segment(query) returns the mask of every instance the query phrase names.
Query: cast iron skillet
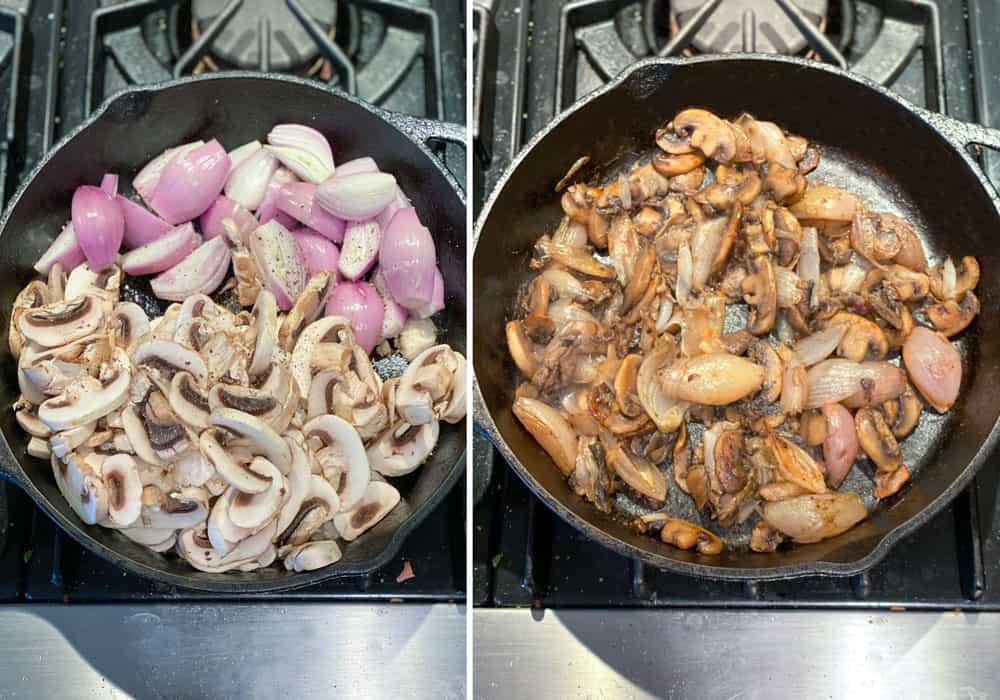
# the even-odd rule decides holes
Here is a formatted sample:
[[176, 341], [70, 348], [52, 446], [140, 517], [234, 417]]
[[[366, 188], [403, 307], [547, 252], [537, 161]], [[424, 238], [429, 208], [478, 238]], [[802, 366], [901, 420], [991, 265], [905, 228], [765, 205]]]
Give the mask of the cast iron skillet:
[[[880, 560], [893, 544], [929, 520], [966, 486], [993, 449], [998, 437], [1000, 366], [993, 359], [1000, 348], [1000, 278], [995, 257], [990, 256], [1000, 224], [1000, 201], [965, 147], [978, 143], [1000, 149], [1000, 133], [921, 110], [864, 78], [809, 60], [768, 56], [736, 56], [642, 61], [595, 93], [580, 100], [533, 139], [501, 179], [478, 222], [473, 263], [473, 361], [476, 380], [474, 414], [517, 473], [548, 507], [593, 539], [621, 553], [664, 569], [718, 579], [770, 579], [819, 574], [842, 575], [858, 573]], [[652, 148], [654, 131], [678, 111], [694, 105], [732, 118], [744, 111], [774, 122], [821, 145], [821, 167], [809, 179], [839, 184], [861, 195], [873, 209], [899, 212], [917, 228], [931, 257], [978, 255], [983, 270], [979, 289], [983, 313], [963, 335], [964, 375], [961, 397], [947, 419], [922, 416], [919, 431], [904, 443], [904, 460], [916, 473], [898, 496], [878, 505], [864, 523], [834, 539], [771, 554], [752, 553], [747, 546], [729, 548], [718, 558], [680, 551], [653, 538], [636, 534], [574, 494], [550, 460], [510, 411], [518, 375], [500, 338], [516, 291], [525, 278], [532, 245], [540, 234], [555, 227], [562, 214], [554, 186], [578, 157], [587, 153], [593, 158], [576, 180], [605, 178]], [[674, 488], [667, 509], [681, 517], [697, 518], [689, 498]]]
[[285, 76], [242, 72], [214, 74], [128, 89], [109, 99], [86, 121], [65, 138], [38, 164], [7, 209], [0, 224], [0, 359], [4, 379], [0, 387], [0, 475], [20, 485], [57, 524], [88, 549], [130, 571], [167, 584], [222, 593], [264, 592], [300, 587], [331, 578], [374, 570], [388, 561], [411, 530], [444, 498], [463, 472], [465, 460], [465, 425], [442, 425], [439, 443], [431, 460], [409, 478], [394, 480], [403, 497], [401, 504], [372, 530], [343, 548], [343, 558], [333, 566], [307, 573], [291, 574], [272, 568], [246, 573], [210, 574], [196, 571], [175, 557], [157, 554], [106, 528], [83, 525], [58, 491], [48, 463], [26, 455], [26, 438], [9, 409], [19, 396], [15, 364], [6, 346], [9, 312], [17, 292], [34, 276], [32, 265], [67, 220], [73, 189], [80, 184], [98, 182], [105, 171], [120, 173], [124, 184], [150, 158], [168, 147], [193, 140], [216, 138], [228, 148], [263, 137], [274, 123], [295, 122], [311, 125], [330, 138], [338, 163], [363, 155], [373, 156], [385, 171], [393, 173], [434, 235], [447, 294], [442, 341], [464, 351], [466, 307], [465, 261], [466, 237], [464, 192], [427, 148], [427, 141], [465, 142], [464, 128], [388, 112], [313, 82]]

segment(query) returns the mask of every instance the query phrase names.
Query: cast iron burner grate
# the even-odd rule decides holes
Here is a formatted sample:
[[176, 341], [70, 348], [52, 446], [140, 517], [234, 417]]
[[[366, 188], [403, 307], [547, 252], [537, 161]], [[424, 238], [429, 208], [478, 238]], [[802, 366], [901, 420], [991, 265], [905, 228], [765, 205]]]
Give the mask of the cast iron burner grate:
[[[618, 606], [934, 608], [1000, 609], [1000, 495], [998, 491], [998, 459], [987, 464], [969, 489], [933, 521], [893, 548], [885, 560], [860, 576], [749, 583], [705, 581], [659, 571], [593, 543], [548, 510], [534, 497], [483, 435], [476, 434], [473, 447], [475, 505], [472, 603], [485, 606], [582, 607]], [[480, 96], [477, 155], [480, 159], [473, 200], [477, 211], [523, 143], [553, 119], [554, 115], [638, 59], [656, 53], [680, 54], [691, 38], [672, 46], [669, 1], [583, 0], [564, 1], [498, 0], [484, 7], [477, 30], [481, 81], [506, 87]], [[994, 79], [1000, 62], [1000, 41], [991, 33], [1000, 20], [1000, 9], [979, 0], [963, 2], [830, 1], [825, 37], [850, 69], [880, 81], [911, 101], [965, 119], [1000, 127], [1000, 84]], [[1000, 183], [1000, 159], [983, 157], [989, 173]], [[824, 58], [817, 46], [809, 44], [819, 60]]]
[[[196, 43], [190, 30], [190, 4], [185, 0], [131, 0], [124, 2], [45, 0], [0, 0], [0, 114], [6, 115], [0, 145], [0, 168], [4, 168], [5, 200], [56, 139], [79, 123], [92, 107], [121, 86], [154, 82], [190, 72], [209, 54], [209, 42]], [[354, 67], [358, 95], [383, 93], [382, 106], [419, 115], [444, 116], [455, 122], [464, 116], [464, 37], [458, 34], [437, 37], [437, 18], [459, 27], [464, 8], [452, 0], [410, 2], [339, 0], [337, 13], [358, 12], [357, 20], [337, 21], [337, 28], [356, 27], [335, 36], [336, 45]], [[0, 482], [0, 602], [42, 602], [179, 601], [242, 597], [200, 593], [158, 584], [127, 573], [84, 550], [61, 531], [19, 489]], [[396, 557], [369, 576], [354, 576], [291, 592], [252, 596], [252, 600], [320, 600], [463, 601], [465, 596], [465, 490], [457, 487], [407, 538]], [[396, 30], [414, 37], [405, 55], [391, 48], [405, 65], [392, 68], [403, 77], [367, 73]], [[405, 562], [410, 562], [415, 579], [396, 582]], [[442, 71], [439, 67], [442, 50], [459, 58]], [[459, 169], [451, 168], [460, 182], [464, 180], [464, 156]], [[318, 57], [329, 58], [324, 42], [317, 42]], [[18, 4], [22, 14], [4, 9]], [[427, 62], [428, 51], [436, 51], [434, 61]], [[365, 87], [369, 74], [374, 85]]]
[[198, 72], [230, 68], [288, 71], [310, 76], [357, 95], [367, 101], [421, 116], [444, 119], [439, 12], [422, 0], [136, 0], [100, 0], [101, 7], [92, 14], [85, 108], [89, 111], [104, 98], [128, 84], [149, 83]]

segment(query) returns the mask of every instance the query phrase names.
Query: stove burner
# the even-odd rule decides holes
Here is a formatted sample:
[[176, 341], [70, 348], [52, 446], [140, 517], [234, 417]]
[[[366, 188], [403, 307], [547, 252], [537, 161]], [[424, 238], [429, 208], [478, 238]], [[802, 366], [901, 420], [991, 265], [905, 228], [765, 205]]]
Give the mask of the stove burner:
[[[778, 53], [791, 55], [798, 54], [809, 47], [808, 39], [777, 0], [725, 0], [710, 15], [692, 40], [693, 47], [703, 53], [749, 52]], [[706, 4], [705, 0], [673, 0], [671, 4], [671, 28], [677, 32], [694, 19]], [[828, 0], [794, 0], [794, 4], [811, 23], [822, 29], [828, 10]]]
[[[273, 70], [288, 71], [314, 61], [319, 54], [319, 49], [302, 22], [295, 16], [286, 3], [280, 0], [244, 0], [235, 10], [213, 42], [211, 53], [221, 61], [238, 68], [255, 69], [260, 67], [259, 54], [260, 50], [259, 29], [265, 26], [269, 29], [269, 65]], [[192, 0], [191, 7], [192, 25], [197, 35], [203, 33], [225, 10], [231, 0]], [[329, 0], [299, 0], [302, 7], [327, 33], [336, 26], [337, 19], [337, 2]]]

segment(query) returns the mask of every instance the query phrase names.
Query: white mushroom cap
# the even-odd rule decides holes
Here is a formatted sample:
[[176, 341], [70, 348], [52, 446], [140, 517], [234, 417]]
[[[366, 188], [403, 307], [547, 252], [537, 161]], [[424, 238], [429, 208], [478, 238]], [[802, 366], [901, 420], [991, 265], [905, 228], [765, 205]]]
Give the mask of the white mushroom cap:
[[340, 503], [340, 510], [345, 510], [354, 506], [364, 495], [370, 476], [369, 460], [358, 432], [348, 423], [337, 416], [325, 415], [311, 419], [303, 428], [305, 437], [316, 452], [316, 456], [322, 466], [324, 474], [337, 493]]
[[118, 454], [104, 459], [102, 467], [102, 474], [108, 495], [108, 516], [116, 524], [122, 526], [130, 526], [138, 520], [141, 513], [142, 485], [136, 463], [130, 455]]
[[287, 445], [278, 433], [268, 424], [256, 417], [238, 410], [226, 408], [221, 408], [214, 411], [210, 416], [209, 421], [210, 425], [222, 427], [235, 435], [238, 439], [247, 443], [255, 453], [264, 456], [284, 474], [288, 473], [291, 465], [291, 456]]
[[206, 523], [201, 523], [180, 533], [177, 542], [177, 553], [196, 569], [211, 573], [221, 573], [233, 569], [252, 570], [262, 565], [260, 561], [274, 560], [270, 552], [273, 548], [270, 543], [274, 535], [274, 521], [257, 533], [245, 539], [224, 557], [213, 549], [207, 535]]
[[387, 483], [372, 481], [368, 485], [364, 498], [351, 510], [337, 514], [334, 518], [334, 523], [342, 538], [347, 541], [352, 541], [385, 517], [400, 502], [400, 494], [394, 487]]
[[15, 406], [15, 417], [18, 423], [25, 432], [32, 436], [42, 438], [48, 438], [52, 433], [37, 416], [37, 411], [30, 406], [20, 403]]
[[422, 425], [414, 426], [400, 422], [369, 447], [367, 453], [371, 467], [375, 471], [389, 477], [398, 477], [412, 472], [425, 462], [435, 448], [439, 435], [439, 424], [437, 420]]
[[96, 380], [88, 375], [68, 385], [64, 392], [58, 396], [43, 402], [39, 408], [39, 417], [52, 431], [61, 431], [95, 421], [120, 407], [128, 399], [128, 391], [131, 378], [131, 364], [127, 355], [122, 349], [116, 348], [113, 352], [110, 364], [102, 371], [100, 380]]
[[250, 375], [257, 375], [262, 373], [271, 363], [278, 338], [278, 307], [274, 295], [269, 290], [263, 289], [257, 295], [252, 314], [256, 329], [254, 348], [252, 357], [248, 371]]
[[208, 400], [211, 413], [224, 408], [236, 410], [254, 416], [277, 429], [276, 424], [285, 412], [285, 407], [278, 398], [266, 392], [254, 388], [217, 384], [209, 391]]
[[303, 501], [297, 513], [285, 531], [280, 534], [278, 540], [279, 544], [301, 544], [308, 540], [319, 527], [332, 518], [339, 508], [339, 498], [331, 485], [322, 476], [310, 475], [309, 494]]
[[24, 338], [43, 347], [58, 347], [91, 334], [100, 326], [103, 316], [102, 301], [92, 294], [68, 301], [60, 301], [25, 311], [18, 317], [18, 328]]
[[282, 556], [285, 568], [297, 572], [316, 570], [332, 564], [339, 560], [342, 555], [340, 548], [334, 540], [307, 542], [301, 545], [281, 548], [278, 556]]
[[257, 456], [250, 465], [250, 469], [262, 475], [270, 481], [268, 488], [264, 492], [252, 494], [238, 491], [233, 497], [228, 510], [229, 519], [238, 527], [253, 529], [260, 527], [278, 514], [288, 493], [288, 489], [284, 477], [274, 464], [263, 458]]
[[71, 507], [85, 524], [95, 524], [106, 517], [108, 513], [108, 502], [106, 489], [101, 481], [79, 455], [71, 452], [64, 461], [52, 456], [51, 464], [57, 485]]
[[85, 262], [72, 269], [66, 280], [62, 298], [68, 301], [79, 298], [85, 295], [93, 295], [101, 298], [109, 303], [114, 303], [118, 299], [122, 273], [120, 266], [114, 265], [100, 272], [96, 272]]
[[10, 316], [9, 333], [9, 345], [11, 353], [15, 359], [19, 357], [21, 349], [25, 341], [18, 327], [18, 320], [21, 314], [30, 309], [40, 307], [51, 301], [49, 290], [45, 282], [41, 280], [33, 280], [19, 292], [13, 304]]
[[401, 418], [412, 425], [417, 425], [429, 422], [446, 411], [455, 380], [455, 374], [459, 367], [457, 356], [448, 345], [438, 345], [425, 350], [413, 360], [400, 378], [400, 382], [396, 393], [396, 409]]

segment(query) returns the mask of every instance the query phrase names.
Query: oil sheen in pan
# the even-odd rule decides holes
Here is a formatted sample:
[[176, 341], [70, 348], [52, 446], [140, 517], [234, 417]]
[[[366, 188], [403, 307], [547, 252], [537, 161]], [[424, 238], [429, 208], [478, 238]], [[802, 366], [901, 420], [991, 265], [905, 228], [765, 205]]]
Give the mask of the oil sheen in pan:
[[[821, 145], [820, 165], [808, 177], [811, 184], [827, 184], [841, 188], [859, 197], [868, 209], [896, 214], [909, 222], [920, 237], [930, 265], [936, 265], [942, 258], [939, 248], [928, 235], [927, 224], [914, 202], [897, 186], [888, 172], [870, 163], [858, 161], [856, 157], [837, 148]], [[912, 474], [912, 481], [917, 481], [921, 470], [935, 455], [944, 434], [954, 423], [953, 414], [941, 415], [925, 406], [917, 428], [906, 438], [900, 441], [902, 460]], [[664, 472], [668, 482], [668, 496], [664, 510], [672, 515], [698, 524], [718, 534], [728, 546], [748, 547], [753, 518], [728, 528], [696, 509], [692, 498], [676, 487], [668, 462]], [[858, 493], [870, 511], [881, 506], [873, 496], [872, 463], [860, 456], [839, 489]], [[653, 511], [622, 492], [617, 492], [611, 501], [614, 515], [627, 520]], [[727, 309], [725, 332], [741, 329], [747, 324], [745, 308], [730, 305]], [[704, 426], [699, 423], [689, 423], [689, 445], [700, 445]], [[964, 334], [954, 340], [966, 368], [970, 367]], [[610, 172], [601, 184], [615, 180], [619, 171], [627, 171], [632, 163]], [[638, 159], [639, 163], [647, 161], [651, 155], [645, 154]], [[897, 365], [901, 364], [898, 355], [889, 361]], [[605, 256], [598, 256], [605, 264], [611, 261]], [[706, 182], [710, 182], [712, 174], [706, 171]], [[966, 385], [971, 378], [965, 377], [963, 381]]]

